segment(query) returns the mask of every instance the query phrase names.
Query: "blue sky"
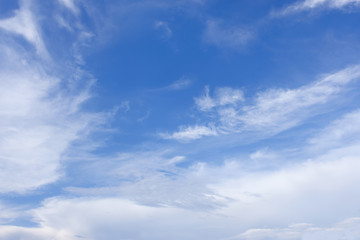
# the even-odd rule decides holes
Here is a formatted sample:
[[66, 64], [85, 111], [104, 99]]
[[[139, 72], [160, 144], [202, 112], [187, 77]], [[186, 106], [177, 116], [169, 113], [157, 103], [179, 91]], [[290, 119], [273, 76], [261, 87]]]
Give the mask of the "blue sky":
[[256, 240], [280, 239], [293, 240], [344, 239], [351, 240], [360, 238], [359, 172], [360, 168], [360, 59], [359, 0], [295, 0], [277, 1], [251, 0], [151, 0], [115, 1], [55, 0], [51, 1], [29, 0], [2, 0], [0, 4], [0, 175], [0, 239], [111, 240], [159, 240], [163, 239]]

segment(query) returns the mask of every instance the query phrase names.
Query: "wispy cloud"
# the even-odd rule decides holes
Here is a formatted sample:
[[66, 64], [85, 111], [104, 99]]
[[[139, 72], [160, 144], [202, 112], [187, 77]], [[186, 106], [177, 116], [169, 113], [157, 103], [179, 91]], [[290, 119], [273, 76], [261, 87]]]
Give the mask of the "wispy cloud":
[[101, 161], [94, 162], [87, 169], [87, 173], [99, 178], [93, 181], [105, 183], [103, 186], [95, 187], [70, 187], [66, 188], [67, 191], [78, 196], [107, 197], [119, 197], [127, 199], [146, 206], [167, 207], [174, 207], [186, 209], [200, 210], [217, 208], [225, 203], [227, 199], [215, 194], [206, 187], [206, 181], [201, 173], [202, 164], [196, 164], [188, 168], [178, 167], [183, 163], [188, 161], [184, 155], [176, 155], [173, 150], [165, 149], [155, 151], [145, 151], [122, 153], [115, 157], [110, 159], [101, 159]]
[[222, 48], [242, 49], [254, 36], [254, 32], [249, 29], [240, 27], [233, 25], [229, 25], [219, 20], [208, 20], [206, 23], [206, 27], [205, 31], [203, 35], [203, 39], [205, 43], [216, 46]]
[[81, 12], [80, 11], [76, 3], [76, 0], [58, 0], [59, 2], [60, 3], [71, 11], [76, 15], [77, 15]]
[[188, 88], [192, 83], [191, 79], [187, 77], [183, 77], [178, 80], [177, 80], [168, 86], [167, 86], [163, 89], [174, 90], [182, 90]]
[[184, 76], [182, 77], [168, 85], [163, 87], [151, 89], [147, 91], [172, 91], [183, 90], [188, 88], [191, 86], [192, 82], [191, 78]]
[[313, 137], [308, 140], [309, 148], [313, 150], [320, 151], [320, 150], [325, 151], [339, 146], [345, 144], [351, 144], [359, 140], [357, 136], [360, 136], [360, 110], [358, 109], [346, 114], [334, 121], [328, 126], [324, 129], [320, 131], [318, 135]]
[[167, 39], [171, 38], [173, 33], [167, 22], [161, 21], [156, 21], [154, 25], [157, 30], [162, 32], [162, 37], [166, 39]]
[[16, 11], [14, 16], [10, 18], [0, 20], [0, 28], [4, 29], [12, 33], [20, 35], [28, 41], [35, 46], [37, 53], [43, 57], [48, 57], [48, 53], [42, 38], [40, 30], [36, 19], [31, 10], [32, 1], [21, 1], [20, 9]]
[[130, 104], [130, 102], [128, 101], [122, 101], [119, 106], [119, 109], [125, 112], [127, 112], [131, 109]]
[[304, 1], [299, 1], [293, 4], [286, 7], [282, 10], [273, 12], [271, 16], [282, 16], [298, 12], [307, 11], [315, 9], [341, 9], [347, 7], [356, 7], [360, 6], [360, 1], [358, 0], [302, 0]]
[[[0, 178], [0, 192], [25, 192], [55, 181], [61, 176], [61, 163], [62, 157], [73, 141], [82, 139], [90, 132], [93, 127], [104, 121], [104, 116], [100, 114], [85, 112], [81, 109], [82, 104], [91, 97], [90, 90], [95, 81], [93, 77], [74, 63], [63, 68], [61, 73], [57, 72], [57, 68], [62, 64], [55, 59], [49, 60], [40, 58], [32, 51], [22, 47], [17, 41], [0, 41], [0, 47], [2, 54], [0, 58], [0, 116], [1, 120], [0, 135], [0, 167], [1, 171]], [[12, 32], [23, 35], [37, 49], [39, 54], [47, 54], [41, 34], [41, 26], [35, 20], [30, 8], [30, 1], [22, 1], [15, 17], [1, 20], [1, 26], [6, 28], [9, 40], [13, 37]]]
[[178, 131], [171, 134], [165, 133], [161, 133], [158, 135], [165, 139], [173, 139], [181, 141], [187, 141], [199, 139], [206, 136], [214, 136], [218, 135], [218, 134], [217, 130], [213, 127], [212, 127], [196, 125], [194, 126], [181, 126]]
[[213, 97], [210, 96], [210, 90], [208, 86], [205, 87], [204, 95], [200, 97], [195, 98], [195, 102], [198, 108], [202, 111], [208, 111], [216, 107], [230, 105], [236, 105], [240, 102], [244, 102], [244, 98], [242, 90], [238, 89], [229, 88], [229, 87], [216, 88], [215, 91], [215, 96]]
[[[244, 104], [243, 94], [241, 90], [228, 88], [220, 88], [216, 90], [215, 97], [210, 97], [208, 88], [206, 86], [204, 95], [195, 99], [196, 106], [202, 111], [211, 113], [205, 121], [214, 127], [210, 132], [208, 128], [188, 127], [184, 127], [170, 136], [175, 139], [187, 138], [188, 140], [193, 139], [197, 139], [203, 136], [214, 135], [209, 133], [254, 132], [259, 132], [265, 136], [269, 134], [272, 135], [301, 124], [304, 120], [319, 113], [319, 108], [326, 105], [337, 96], [346, 90], [346, 86], [360, 78], [360, 66], [356, 65], [344, 69], [335, 73], [329, 74], [319, 80], [296, 89], [272, 89], [258, 93], [253, 100], [254, 104]], [[192, 131], [195, 135], [191, 135]], [[193, 138], [186, 136], [194, 136]]]

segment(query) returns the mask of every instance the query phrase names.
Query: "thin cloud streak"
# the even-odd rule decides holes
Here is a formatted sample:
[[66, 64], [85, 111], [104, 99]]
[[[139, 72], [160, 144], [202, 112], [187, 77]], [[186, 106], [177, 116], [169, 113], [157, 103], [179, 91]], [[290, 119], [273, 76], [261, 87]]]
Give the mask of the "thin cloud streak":
[[179, 131], [172, 134], [164, 133], [160, 133], [159, 136], [165, 139], [173, 139], [181, 141], [189, 141], [199, 139], [203, 137], [210, 136], [214, 136], [218, 135], [218, 133], [216, 129], [212, 127], [203, 126], [199, 125], [194, 125], [196, 126], [191, 126], [185, 127], [187, 126], [180, 126]]
[[177, 91], [186, 89], [190, 87], [192, 83], [192, 80], [189, 78], [184, 76], [182, 77], [168, 85], [163, 87], [151, 89], [147, 90], [147, 91], [151, 92], [162, 91]]
[[299, 1], [293, 4], [288, 6], [281, 10], [275, 11], [271, 13], [271, 16], [275, 17], [279, 17], [305, 11], [309, 11], [317, 9], [342, 9], [346, 7], [356, 7], [360, 6], [360, 1], [358, 0], [302, 0], [304, 1]]

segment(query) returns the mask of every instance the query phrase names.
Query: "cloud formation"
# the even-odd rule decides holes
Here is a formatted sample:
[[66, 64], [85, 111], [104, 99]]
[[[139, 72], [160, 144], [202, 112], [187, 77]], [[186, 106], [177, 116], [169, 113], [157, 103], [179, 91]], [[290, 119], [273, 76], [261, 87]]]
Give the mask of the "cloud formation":
[[206, 127], [183, 127], [178, 131], [172, 134], [173, 138], [178, 140], [185, 139], [189, 140], [201, 138], [202, 136], [215, 135], [209, 133], [223, 133], [260, 132], [265, 136], [275, 134], [301, 124], [305, 119], [317, 115], [322, 106], [325, 106], [341, 94], [346, 91], [346, 86], [360, 79], [360, 65], [354, 65], [334, 73], [329, 74], [314, 82], [295, 89], [270, 89], [263, 92], [259, 92], [252, 101], [252, 104], [245, 104], [242, 91], [237, 89], [227, 88], [218, 88], [215, 92], [215, 97], [210, 97], [208, 88], [206, 86], [204, 95], [195, 99], [195, 103], [200, 111], [210, 113], [210, 117], [206, 120], [208, 125], [214, 126], [212, 131]]

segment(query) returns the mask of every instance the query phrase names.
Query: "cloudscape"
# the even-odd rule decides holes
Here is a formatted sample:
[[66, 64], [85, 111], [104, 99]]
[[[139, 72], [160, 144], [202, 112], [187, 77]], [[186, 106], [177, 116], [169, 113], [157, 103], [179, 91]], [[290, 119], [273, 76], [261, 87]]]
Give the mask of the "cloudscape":
[[200, 240], [355, 240], [360, 239], [360, 36], [360, 0], [354, 0], [225, 0], [50, 0], [1, 0], [0, 8], [0, 240], [77, 240]]

